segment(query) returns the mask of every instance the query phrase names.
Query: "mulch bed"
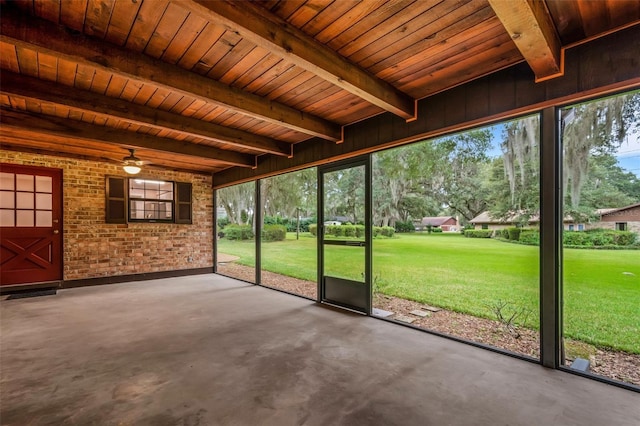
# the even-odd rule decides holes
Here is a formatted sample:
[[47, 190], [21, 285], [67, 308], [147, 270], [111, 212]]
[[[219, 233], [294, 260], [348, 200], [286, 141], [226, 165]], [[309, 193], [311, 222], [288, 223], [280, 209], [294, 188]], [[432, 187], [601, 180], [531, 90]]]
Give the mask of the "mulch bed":
[[[497, 321], [441, 309], [433, 313], [430, 307], [420, 303], [384, 295], [375, 295], [373, 303], [375, 308], [395, 313], [388, 319], [409, 318], [414, 320], [411, 325], [468, 340], [481, 343], [536, 359], [540, 357], [539, 348], [539, 333], [534, 330], [519, 328], [517, 338], [505, 328], [503, 324]], [[602, 349], [597, 349], [595, 355], [590, 357], [590, 371], [595, 374], [640, 386], [640, 355]], [[285, 276], [262, 270], [261, 275], [263, 285], [311, 298], [316, 299], [317, 283]], [[218, 264], [218, 273], [250, 282], [255, 282], [255, 269], [231, 262]], [[428, 316], [421, 317], [410, 313], [417, 310], [428, 312]], [[567, 366], [571, 363], [572, 359], [567, 359]]]

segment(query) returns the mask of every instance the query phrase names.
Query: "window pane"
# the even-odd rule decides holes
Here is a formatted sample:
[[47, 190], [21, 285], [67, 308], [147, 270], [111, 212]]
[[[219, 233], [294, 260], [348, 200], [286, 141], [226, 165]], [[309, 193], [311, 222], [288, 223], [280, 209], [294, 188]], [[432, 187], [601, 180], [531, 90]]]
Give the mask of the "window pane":
[[34, 207], [34, 194], [32, 193], [23, 193], [20, 192], [16, 193], [16, 202], [17, 208], [22, 209], [33, 209]]
[[311, 298], [316, 300], [317, 294], [317, 242], [314, 234], [316, 225], [317, 172], [316, 167], [296, 172], [275, 176], [261, 181], [263, 220], [264, 224], [262, 236], [261, 259], [261, 284]]
[[10, 173], [0, 172], [0, 189], [7, 190], [14, 190], [14, 174]]
[[39, 227], [51, 227], [53, 222], [52, 221], [52, 212], [50, 211], [37, 211], [35, 212], [36, 222], [36, 226]]
[[[365, 168], [363, 165], [324, 173], [324, 186], [322, 195], [324, 203], [324, 243], [322, 247], [324, 261], [322, 277], [332, 277], [364, 283], [366, 262], [365, 251], [364, 219], [365, 215]], [[354, 245], [328, 245], [333, 241], [347, 241]]]
[[[146, 220], [153, 221], [157, 220], [168, 221], [173, 221], [173, 210], [174, 188], [173, 182], [139, 179], [129, 179], [129, 192], [130, 202], [129, 217], [133, 220]], [[171, 200], [169, 201], [158, 201], [160, 200]]]
[[217, 204], [217, 216], [218, 220], [217, 233], [218, 237], [216, 245], [217, 259], [216, 271], [221, 274], [255, 283], [255, 241], [254, 237], [255, 181], [216, 190]]
[[30, 227], [34, 226], [34, 214], [33, 210], [18, 210], [17, 213], [17, 221], [16, 226], [21, 227]]
[[134, 200], [130, 201], [130, 215], [132, 219], [143, 219], [145, 218], [144, 207], [144, 202], [142, 201], [132, 201]]
[[174, 195], [173, 194], [173, 183], [171, 182], [166, 182], [164, 183], [159, 185], [159, 197], [160, 199], [169, 200], [173, 200]]
[[159, 199], [160, 197], [160, 193], [159, 189], [157, 185], [145, 184], [144, 198], [149, 199]]
[[139, 209], [134, 209], [132, 208], [130, 213], [132, 219], [145, 219], [146, 217], [145, 215], [144, 202], [141, 202], [141, 205]]
[[20, 191], [34, 191], [34, 177], [31, 175], [27, 175], [20, 174], [16, 175], [16, 189]]
[[15, 201], [14, 194], [16, 194], [12, 191], [0, 191], [0, 208], [10, 208], [10, 209], [15, 207]]
[[130, 180], [130, 187], [129, 196], [132, 198], [144, 198], [144, 185], [142, 181], [134, 180]]
[[52, 208], [52, 195], [50, 194], [43, 194], [37, 193], [36, 196], [36, 209], [41, 210], [51, 210]]
[[48, 176], [36, 176], [35, 179], [36, 188], [36, 192], [48, 193], [52, 193], [52, 178]]
[[139, 198], [159, 200], [159, 199], [166, 200], [173, 200], [174, 198], [173, 182], [160, 181], [140, 179], [131, 179], [129, 185], [130, 189], [129, 196], [132, 198]]
[[15, 226], [15, 217], [14, 210], [0, 210], [0, 226], [5, 227], [11, 227]]
[[640, 90], [626, 94], [568, 107], [561, 111], [564, 182], [563, 281], [563, 345], [565, 366], [586, 365], [589, 373], [634, 384], [640, 386], [640, 260], [640, 138]]
[[172, 218], [171, 203], [165, 202], [144, 202], [144, 216], [146, 219], [169, 220]]
[[539, 249], [538, 245], [539, 189], [539, 119], [537, 115], [373, 154], [373, 222], [375, 226], [373, 244], [373, 314], [539, 359]]

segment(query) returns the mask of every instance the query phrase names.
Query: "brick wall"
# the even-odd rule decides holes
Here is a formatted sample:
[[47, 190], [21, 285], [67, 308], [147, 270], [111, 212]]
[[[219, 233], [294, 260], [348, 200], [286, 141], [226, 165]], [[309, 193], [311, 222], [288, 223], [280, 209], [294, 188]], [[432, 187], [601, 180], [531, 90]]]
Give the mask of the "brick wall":
[[[616, 230], [616, 221], [600, 221], [598, 222], [594, 222], [590, 224], [587, 229], [599, 229]], [[627, 224], [627, 230], [640, 234], [640, 221], [629, 221], [619, 220], [619, 222], [623, 222]]]
[[105, 176], [127, 176], [118, 165], [114, 164], [0, 150], [0, 162], [63, 169], [63, 248], [64, 258], [63, 280], [70, 280], [207, 267], [212, 267], [212, 227], [213, 201], [210, 176], [156, 169], [145, 167], [139, 177], [192, 183], [193, 225], [183, 225], [160, 223], [105, 224]]

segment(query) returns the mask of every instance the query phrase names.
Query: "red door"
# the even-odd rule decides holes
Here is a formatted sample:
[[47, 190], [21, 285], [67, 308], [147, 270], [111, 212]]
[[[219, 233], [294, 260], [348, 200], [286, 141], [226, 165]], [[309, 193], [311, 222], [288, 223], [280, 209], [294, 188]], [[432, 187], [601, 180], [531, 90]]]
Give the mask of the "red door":
[[36, 167], [0, 164], [0, 285], [24, 284], [62, 280], [62, 259], [61, 170]]

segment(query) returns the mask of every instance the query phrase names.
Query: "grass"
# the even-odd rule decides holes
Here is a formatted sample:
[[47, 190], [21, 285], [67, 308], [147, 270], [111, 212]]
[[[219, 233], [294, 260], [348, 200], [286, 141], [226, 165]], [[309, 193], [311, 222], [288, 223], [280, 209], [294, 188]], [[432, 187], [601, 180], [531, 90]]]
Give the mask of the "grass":
[[[539, 274], [538, 247], [511, 244], [490, 239], [472, 239], [453, 234], [402, 234], [392, 239], [374, 239], [374, 278], [376, 291], [383, 293], [482, 317], [495, 318], [490, 308], [500, 301], [510, 303], [513, 308], [525, 308], [529, 313], [526, 326], [539, 329]], [[564, 254], [564, 336], [590, 344], [640, 354], [640, 252], [629, 250], [585, 250], [565, 249]], [[262, 269], [315, 282], [317, 278], [316, 265], [316, 239], [307, 234], [295, 241], [295, 234], [289, 234], [286, 241], [263, 244]], [[331, 272], [358, 279], [363, 268], [362, 248], [329, 246], [331, 252], [327, 267]], [[219, 251], [240, 256], [240, 262], [254, 267], [254, 242], [236, 242], [220, 240]]]

